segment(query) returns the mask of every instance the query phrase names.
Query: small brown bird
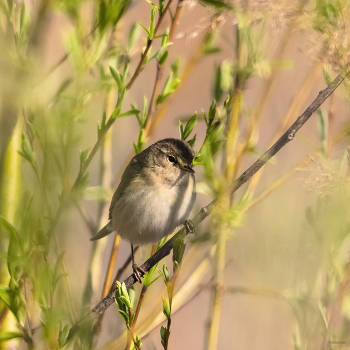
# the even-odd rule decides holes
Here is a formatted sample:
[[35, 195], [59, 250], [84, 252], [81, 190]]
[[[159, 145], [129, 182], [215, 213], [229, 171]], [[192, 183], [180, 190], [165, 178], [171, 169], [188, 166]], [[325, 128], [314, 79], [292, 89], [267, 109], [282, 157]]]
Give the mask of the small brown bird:
[[194, 171], [192, 167], [194, 156], [194, 151], [188, 143], [179, 139], [168, 138], [158, 141], [133, 157], [125, 169], [118, 187], [113, 196], [109, 211], [109, 222], [90, 240], [97, 240], [115, 231], [124, 239], [131, 243], [132, 265], [135, 276], [139, 280], [146, 273], [134, 262], [134, 255], [133, 246], [157, 242], [174, 231], [179, 226], [186, 222], [194, 204], [196, 196]]

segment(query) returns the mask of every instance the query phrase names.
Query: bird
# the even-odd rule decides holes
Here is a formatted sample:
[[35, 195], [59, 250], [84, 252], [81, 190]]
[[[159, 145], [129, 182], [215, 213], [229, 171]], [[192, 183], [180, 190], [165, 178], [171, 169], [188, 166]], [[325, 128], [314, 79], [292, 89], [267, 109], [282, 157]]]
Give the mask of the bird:
[[190, 222], [188, 218], [195, 202], [196, 197], [195, 186], [195, 179], [193, 167], [194, 152], [191, 146], [185, 141], [173, 138], [166, 138], [155, 143], [134, 156], [129, 162], [122, 175], [121, 180], [112, 198], [109, 210], [109, 222], [94, 236], [89, 240], [94, 241], [102, 238], [114, 231], [123, 239], [129, 242], [131, 246], [132, 267], [135, 278], [141, 283], [141, 278], [146, 272], [134, 262], [134, 246], [159, 242], [164, 237], [170, 234], [179, 226], [183, 224], [187, 226]]

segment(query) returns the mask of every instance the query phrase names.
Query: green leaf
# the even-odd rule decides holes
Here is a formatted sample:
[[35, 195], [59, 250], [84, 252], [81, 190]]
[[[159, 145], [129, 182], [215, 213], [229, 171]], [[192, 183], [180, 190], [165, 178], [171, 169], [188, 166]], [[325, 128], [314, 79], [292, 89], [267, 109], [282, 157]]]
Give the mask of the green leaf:
[[166, 61], [166, 59], [167, 59], [169, 55], [169, 51], [167, 51], [162, 54], [160, 56], [158, 60], [159, 65], [163, 65]]
[[115, 292], [115, 301], [119, 308], [121, 310], [126, 312], [127, 310], [127, 308], [125, 304], [121, 299], [120, 301], [121, 295], [121, 289], [122, 288], [118, 287]]
[[133, 287], [132, 287], [130, 288], [129, 288], [128, 292], [130, 301], [131, 307], [133, 307], [135, 298], [135, 292]]
[[[130, 301], [128, 291], [127, 291], [125, 283], [123, 282], [121, 286], [121, 290], [124, 297], [127, 299], [129, 305], [130, 303], [131, 305]], [[130, 305], [129, 307], [131, 307]]]
[[203, 55], [208, 55], [217, 53], [221, 52], [221, 49], [218, 47], [206, 47], [203, 52]]
[[158, 263], [155, 265], [154, 265], [144, 277], [144, 286], [147, 287], [148, 287], [157, 280], [160, 276], [159, 276], [155, 279], [152, 282], [152, 278], [155, 271], [158, 265]]
[[25, 2], [22, 3], [20, 18], [20, 32], [21, 32], [25, 31], [28, 23], [29, 18], [28, 17], [28, 13], [27, 11]]
[[183, 141], [183, 123], [182, 125], [181, 121], [179, 121], [179, 127], [180, 133], [180, 137]]
[[234, 8], [229, 4], [219, 0], [199, 0], [200, 3], [205, 6], [209, 6], [208, 5], [215, 8], [216, 9], [224, 9], [231, 10]]
[[163, 274], [165, 278], [165, 281], [168, 282], [169, 280], [169, 276], [168, 269], [165, 263], [163, 265]]
[[8, 233], [10, 234], [10, 239], [8, 249], [7, 265], [9, 273], [11, 277], [15, 281], [17, 281], [18, 275], [18, 265], [17, 261], [19, 260], [21, 251], [20, 240], [20, 238], [15, 228], [4, 218], [0, 215], [0, 222]]
[[22, 136], [22, 151], [20, 152], [19, 153], [27, 160], [33, 165], [34, 163], [34, 154], [30, 143], [28, 139], [26, 134], [23, 131]]
[[317, 112], [319, 138], [322, 143], [326, 141], [328, 132], [328, 121], [323, 112], [321, 109], [318, 109]]
[[6, 285], [2, 285], [1, 283], [0, 288], [0, 300], [2, 300], [5, 305], [10, 309], [11, 308], [11, 304], [14, 297], [14, 292], [9, 289]]
[[161, 342], [163, 346], [164, 347], [165, 347], [166, 341], [167, 332], [167, 328], [166, 328], [162, 326], [161, 327], [160, 332], [161, 338]]
[[183, 257], [185, 251], [186, 245], [183, 238], [182, 239], [180, 238], [181, 239], [176, 239], [173, 246], [173, 258], [174, 264], [176, 261], [178, 265], [181, 265]]
[[162, 13], [164, 9], [165, 0], [159, 0], [159, 12]]
[[0, 0], [0, 10], [7, 18], [9, 15], [9, 9], [8, 4], [6, 0]]
[[110, 72], [117, 84], [118, 88], [120, 91], [124, 89], [124, 85], [123, 78], [119, 71], [115, 68], [113, 66], [109, 66]]
[[60, 278], [67, 274], [61, 274], [60, 271], [62, 266], [65, 253], [63, 250], [57, 258], [53, 273], [52, 283], [52, 287], [54, 291], [55, 290], [58, 282], [59, 282]]
[[174, 77], [177, 78], [179, 74], [180, 59], [177, 57], [174, 61], [171, 66], [171, 72], [172, 72]]
[[172, 43], [168, 43], [166, 44], [159, 49], [149, 58], [148, 62], [159, 56], [165, 52], [168, 48], [168, 47], [172, 45]]
[[185, 128], [183, 132], [182, 139], [182, 140], [186, 140], [189, 135], [190, 135], [194, 128], [197, 122], [197, 112], [195, 112], [195, 114], [191, 117], [187, 123]]
[[218, 65], [215, 69], [214, 79], [214, 83], [213, 85], [214, 89], [214, 93], [213, 94], [216, 101], [220, 101], [221, 97], [223, 92], [221, 88], [221, 65]]
[[129, 53], [131, 52], [135, 45], [137, 38], [139, 34], [139, 28], [135, 22], [131, 27], [129, 32], [128, 41], [128, 49]]
[[132, 307], [130, 301], [129, 297], [121, 296], [120, 295], [119, 300], [121, 300], [123, 302], [126, 307], [130, 309]]
[[85, 189], [83, 194], [84, 198], [85, 199], [89, 201], [90, 200], [94, 200], [103, 201], [108, 200], [108, 199], [110, 196], [110, 189], [103, 186], [93, 186]]
[[118, 312], [123, 319], [126, 324], [129, 325], [129, 315], [125, 312], [121, 310], [118, 311]]
[[88, 186], [89, 182], [89, 172], [86, 172], [81, 178], [79, 183], [79, 187], [82, 188], [84, 188]]
[[147, 34], [148, 37], [150, 37], [150, 33], [148, 29], [147, 29], [142, 25], [140, 21], [138, 22], [143, 29], [144, 29]]
[[189, 140], [187, 140], [188, 144], [190, 144], [191, 147], [194, 147], [195, 146], [196, 138], [196, 133], [193, 138]]
[[180, 82], [180, 80], [178, 79], [174, 79], [173, 73], [171, 73], [167, 80], [163, 89], [162, 93], [158, 95], [157, 99], [156, 104], [157, 105], [161, 104], [168, 96], [170, 96], [173, 91], [175, 91], [178, 86]]
[[332, 80], [329, 70], [327, 70], [324, 66], [323, 71], [323, 75], [326, 82], [328, 86], [331, 84]]
[[20, 338], [24, 335], [18, 332], [0, 332], [0, 342], [10, 340], [16, 338]]
[[108, 24], [107, 11], [107, 7], [106, 2], [102, 0], [99, 5], [99, 11], [98, 15], [99, 19], [99, 29], [102, 31], [106, 28]]
[[136, 337], [136, 344], [139, 349], [141, 349], [142, 344], [141, 341], [141, 340], [138, 336], [137, 334]]
[[141, 114], [141, 111], [136, 109], [132, 109], [130, 110], [125, 112], [118, 115], [118, 119], [119, 118], [127, 116], [133, 115], [137, 116], [140, 112]]
[[25, 318], [25, 314], [23, 297], [18, 289], [18, 287], [15, 287], [15, 290], [11, 289], [8, 287], [4, 285], [0, 285], [0, 299], [13, 314], [21, 325], [24, 325]]
[[153, 40], [154, 34], [154, 30], [155, 14], [155, 9], [156, 8], [152, 7], [151, 13], [150, 26], [150, 30], [149, 28], [150, 37], [149, 35], [150, 40]]
[[231, 63], [226, 60], [221, 63], [221, 77], [220, 82], [221, 90], [226, 91], [227, 91], [231, 88], [232, 84], [232, 70], [233, 68]]
[[66, 344], [67, 339], [69, 334], [69, 328], [67, 324], [66, 324], [63, 329], [62, 328], [59, 332], [58, 340], [58, 344], [59, 348], [63, 348]]
[[209, 110], [208, 117], [208, 126], [211, 126], [214, 120], [216, 112], [216, 101], [214, 98], [213, 100]]
[[83, 166], [87, 160], [89, 156], [90, 152], [90, 148], [87, 149], [83, 151], [80, 150], [80, 166]]
[[171, 315], [170, 304], [168, 298], [167, 298], [162, 295], [163, 311], [164, 314], [167, 319], [170, 319]]
[[165, 33], [158, 35], [155, 37], [154, 38], [154, 39], [163, 38], [161, 39], [165, 38], [168, 38], [168, 33]]

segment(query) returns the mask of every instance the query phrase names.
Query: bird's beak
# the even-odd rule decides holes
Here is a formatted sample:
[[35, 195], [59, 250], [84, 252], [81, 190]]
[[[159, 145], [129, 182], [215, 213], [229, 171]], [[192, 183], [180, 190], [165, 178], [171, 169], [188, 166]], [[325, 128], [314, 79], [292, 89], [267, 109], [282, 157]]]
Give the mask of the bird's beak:
[[190, 166], [186, 165], [180, 165], [180, 168], [185, 171], [192, 173], [196, 173], [195, 172]]

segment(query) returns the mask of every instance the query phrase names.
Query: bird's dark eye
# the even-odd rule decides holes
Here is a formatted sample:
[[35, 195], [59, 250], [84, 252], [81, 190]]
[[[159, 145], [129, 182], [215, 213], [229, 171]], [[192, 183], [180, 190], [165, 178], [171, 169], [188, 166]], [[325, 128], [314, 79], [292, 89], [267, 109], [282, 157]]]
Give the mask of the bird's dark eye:
[[168, 160], [173, 163], [176, 163], [176, 159], [172, 156], [168, 156]]

